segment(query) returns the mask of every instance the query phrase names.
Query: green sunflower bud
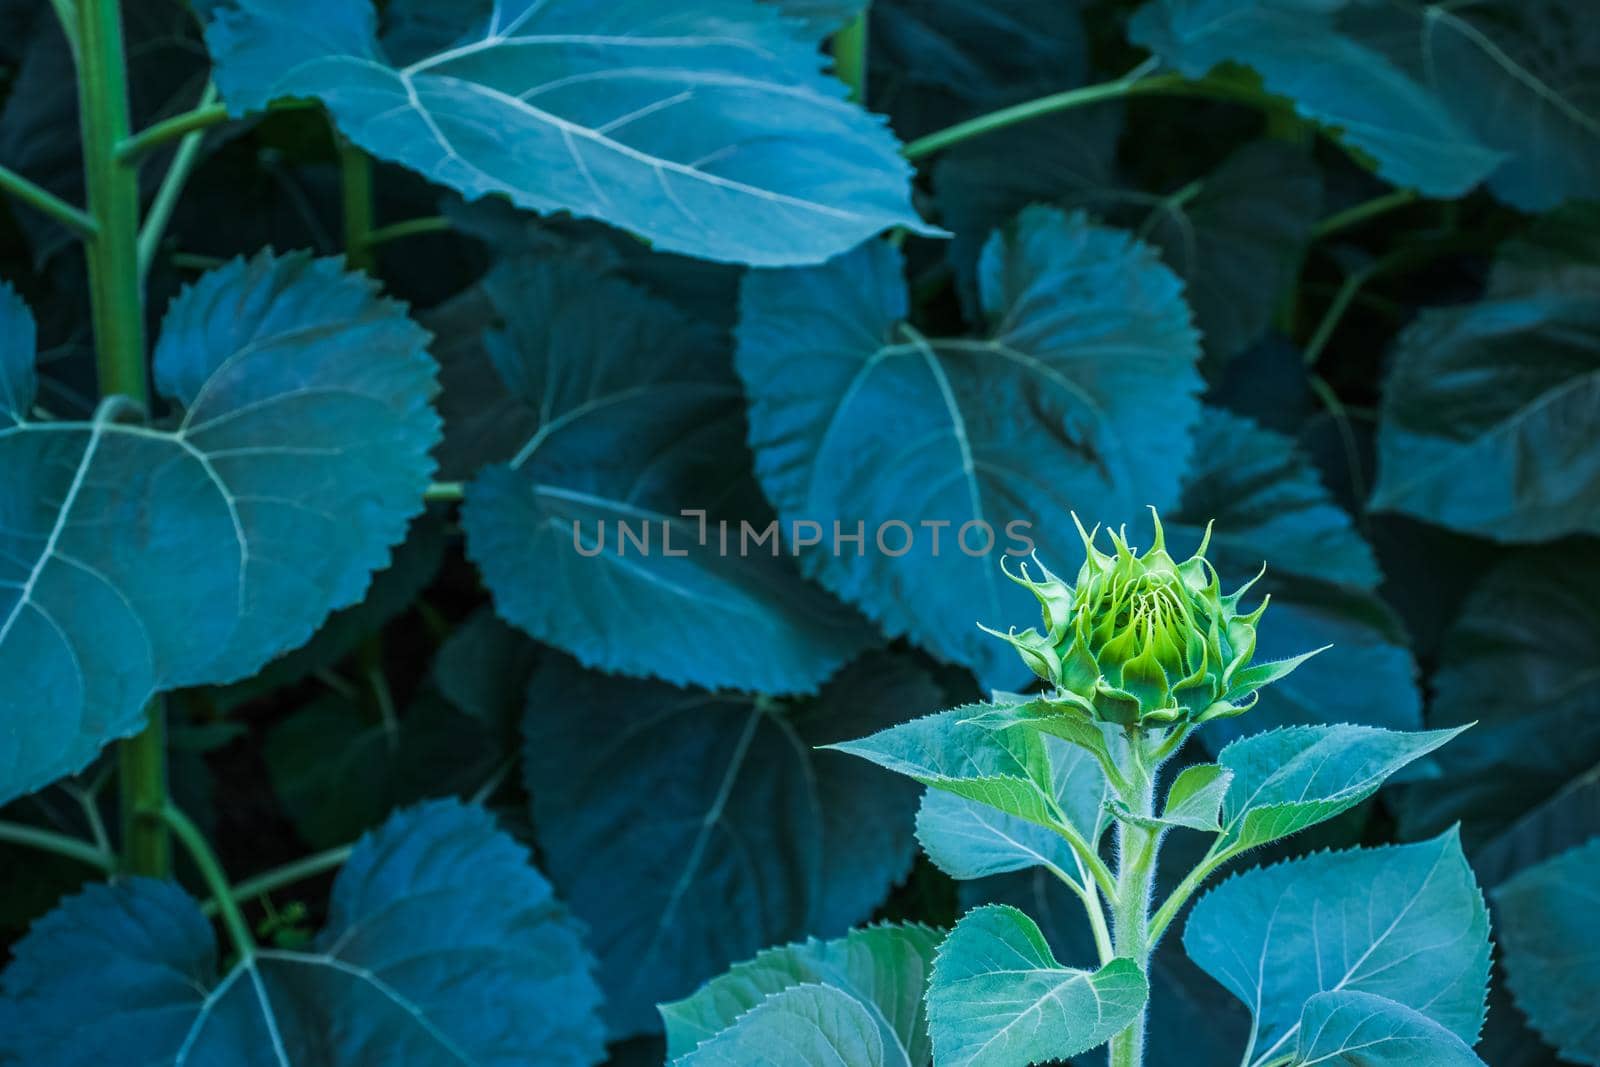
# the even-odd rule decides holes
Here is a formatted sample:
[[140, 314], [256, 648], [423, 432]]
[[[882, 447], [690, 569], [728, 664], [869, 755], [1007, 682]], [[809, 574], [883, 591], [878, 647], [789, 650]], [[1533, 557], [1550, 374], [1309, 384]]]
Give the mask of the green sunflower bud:
[[1099, 526], [1090, 532], [1077, 525], [1086, 553], [1075, 585], [1068, 585], [1037, 561], [1038, 580], [1023, 563], [1008, 577], [1031, 591], [1042, 605], [1043, 630], [988, 631], [1011, 643], [1034, 673], [1055, 687], [1058, 693], [1102, 721], [1130, 728], [1192, 724], [1240, 714], [1254, 705], [1259, 688], [1286, 675], [1313, 653], [1287, 660], [1253, 666], [1257, 628], [1267, 608], [1267, 597], [1251, 612], [1240, 611], [1240, 601], [1256, 579], [1230, 594], [1222, 595], [1218, 576], [1205, 556], [1211, 533], [1209, 525], [1196, 555], [1179, 562], [1167, 552], [1162, 522], [1154, 510], [1154, 542], [1142, 555], [1128, 545], [1123, 532], [1110, 532], [1111, 554], [1101, 552], [1096, 543]]

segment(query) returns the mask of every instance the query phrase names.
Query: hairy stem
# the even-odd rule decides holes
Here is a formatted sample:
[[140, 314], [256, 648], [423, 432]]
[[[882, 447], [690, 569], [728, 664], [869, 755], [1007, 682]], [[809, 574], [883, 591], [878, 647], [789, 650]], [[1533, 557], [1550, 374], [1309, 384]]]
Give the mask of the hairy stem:
[[205, 93], [194, 109], [155, 123], [124, 141], [118, 148], [118, 158], [125, 162], [136, 162], [155, 149], [173, 140], [184, 139], [223, 124], [229, 119], [227, 106], [218, 101], [218, 94], [214, 85], [208, 85]]
[[[1147, 972], [1151, 946], [1149, 911], [1159, 834], [1128, 820], [1118, 822], [1118, 865], [1116, 893], [1113, 903], [1113, 934], [1116, 956], [1132, 958]], [[1135, 736], [1130, 741], [1129, 789], [1120, 797], [1134, 815], [1148, 817], [1154, 810], [1154, 783], [1152, 774], [1145, 764], [1142, 738]], [[1110, 1067], [1142, 1067], [1147, 1016], [1147, 1008], [1125, 1029], [1111, 1039], [1109, 1057]]]
[[[131, 133], [121, 12], [117, 0], [80, 0], [78, 86], [88, 208], [96, 228], [86, 247], [98, 376], [102, 397], [125, 396], [146, 409], [150, 403], [145, 350], [143, 302], [138, 259], [139, 197], [136, 171], [117, 159], [117, 150]], [[163, 823], [141, 815], [141, 811], [158, 811], [167, 803], [164, 710], [159, 698], [147, 708], [148, 726], [120, 746], [124, 865], [132, 873], [164, 878], [170, 868], [170, 847]]]
[[113, 871], [116, 865], [115, 857], [109, 852], [77, 838], [58, 832], [12, 822], [0, 821], [0, 843], [16, 844], [70, 858], [106, 873]]
[[145, 812], [158, 819], [169, 828], [190, 855], [219, 908], [227, 932], [241, 958], [248, 959], [255, 954], [257, 946], [220, 863], [199, 828], [176, 806], [166, 802], [161, 808]]

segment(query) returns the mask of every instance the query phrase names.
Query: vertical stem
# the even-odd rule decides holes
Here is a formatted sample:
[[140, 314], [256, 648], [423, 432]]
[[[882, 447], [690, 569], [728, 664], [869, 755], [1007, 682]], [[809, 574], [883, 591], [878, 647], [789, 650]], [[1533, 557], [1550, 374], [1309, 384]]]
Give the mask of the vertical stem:
[[373, 180], [371, 162], [363, 152], [335, 131], [338, 146], [342, 193], [345, 257], [350, 269], [372, 273], [376, 265], [376, 257], [372, 240], [374, 212], [373, 207]]
[[[1149, 912], [1155, 869], [1155, 857], [1158, 833], [1122, 820], [1118, 826], [1118, 848], [1117, 899], [1113, 902], [1114, 946], [1117, 956], [1132, 958], [1147, 972], [1150, 952]], [[1135, 815], [1148, 816], [1153, 814], [1154, 798], [1153, 776], [1144, 761], [1143, 738], [1135, 736], [1130, 739], [1129, 789], [1123, 799]], [[1110, 1044], [1109, 1067], [1142, 1067], [1148, 1009], [1144, 1009], [1126, 1030], [1114, 1036]]]
[[[136, 171], [118, 160], [118, 148], [131, 134], [122, 21], [118, 0], [78, 0], [78, 22], [80, 114], [88, 209], [97, 226], [86, 247], [98, 376], [102, 396], [123, 395], [146, 407], [149, 402], [142, 295], [138, 257], [139, 199]], [[164, 708], [158, 699], [147, 708], [148, 724], [142, 733], [122, 743], [119, 753], [124, 862], [130, 872], [163, 878], [170, 870], [170, 843], [163, 823], [139, 812], [158, 811], [166, 804]]]
[[869, 2], [858, 16], [841, 28], [833, 37], [832, 48], [836, 76], [850, 88], [850, 101], [864, 104], [866, 96]]
[[171, 828], [190, 855], [202, 879], [211, 891], [220, 911], [225, 929], [241, 958], [247, 960], [255, 954], [257, 946], [224, 871], [199, 828], [181, 811], [168, 802], [159, 809], [146, 810], [143, 814]]

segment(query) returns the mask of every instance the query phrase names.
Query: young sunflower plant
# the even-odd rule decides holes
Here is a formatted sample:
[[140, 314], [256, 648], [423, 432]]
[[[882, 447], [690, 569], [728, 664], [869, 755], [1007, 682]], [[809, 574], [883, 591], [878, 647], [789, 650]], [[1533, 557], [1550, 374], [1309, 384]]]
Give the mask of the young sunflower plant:
[[[1214, 762], [1182, 750], [1197, 729], [1252, 711], [1261, 692], [1321, 650], [1263, 662], [1255, 657], [1270, 598], [1245, 603], [1256, 578], [1227, 594], [1207, 554], [1211, 528], [1189, 559], [1174, 558], [1157, 514], [1152, 542], [1142, 553], [1122, 530], [1109, 534], [1109, 552], [1079, 524], [1086, 557], [1070, 585], [1036, 560], [1006, 574], [1038, 597], [1041, 626], [990, 632], [1011, 644], [1044, 686], [1027, 695], [999, 693], [988, 703], [958, 707], [834, 747], [929, 786], [918, 820], [918, 838], [934, 863], [959, 880], [1036, 867], [1056, 876], [1080, 899], [1097, 960], [1090, 968], [1065, 965], [1037, 923], [1017, 907], [991, 903], [970, 909], [947, 934], [919, 925], [886, 924], [767, 951], [663, 1010], [672, 1062], [704, 1067], [782, 1042], [809, 1064], [831, 1055], [846, 1063], [1005, 1067], [1068, 1059], [1107, 1045], [1110, 1067], [1143, 1065], [1150, 1011], [1160, 1011], [1161, 981], [1151, 962], [1169, 929], [1211, 875], [1242, 854], [1345, 812], [1373, 794], [1387, 777], [1451, 739], [1455, 731], [1405, 733], [1348, 725], [1272, 728], [1219, 747]], [[1490, 949], [1482, 899], [1453, 834], [1419, 844], [1312, 856], [1244, 873], [1217, 887], [1190, 910], [1183, 939], [1188, 955], [1250, 1008], [1253, 1020], [1241, 1062], [1248, 1067], [1333, 1063], [1473, 1065]], [[1184, 872], [1161, 868], [1161, 847], [1175, 832], [1210, 836], [1200, 861]]]

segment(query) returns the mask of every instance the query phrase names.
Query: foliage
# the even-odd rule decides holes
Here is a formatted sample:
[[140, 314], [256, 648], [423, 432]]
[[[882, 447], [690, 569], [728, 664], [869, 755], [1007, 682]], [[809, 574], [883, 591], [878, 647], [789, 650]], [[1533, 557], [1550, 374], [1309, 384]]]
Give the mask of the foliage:
[[1600, 845], [1600, 460], [1600, 21], [1575, 0], [0, 0], [0, 938], [0, 1063], [960, 1065], [1063, 1061], [1248, 1066], [1598, 1063], [1593, 886]]

